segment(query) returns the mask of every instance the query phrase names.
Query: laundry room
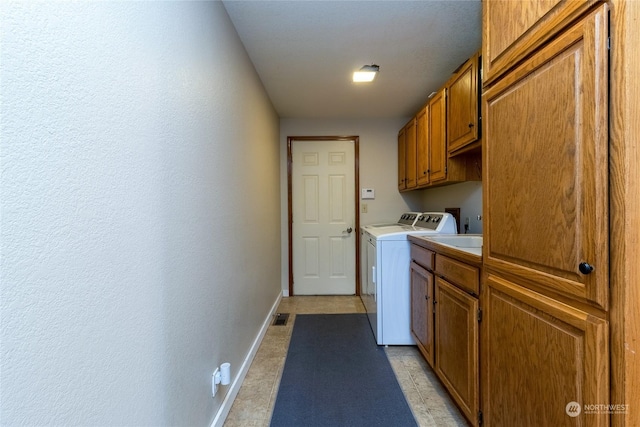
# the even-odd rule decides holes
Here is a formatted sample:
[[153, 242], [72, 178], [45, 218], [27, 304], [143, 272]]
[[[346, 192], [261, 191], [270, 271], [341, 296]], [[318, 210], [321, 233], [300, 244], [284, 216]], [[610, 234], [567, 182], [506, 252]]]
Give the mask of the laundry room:
[[640, 245], [640, 121], [640, 49], [640, 0], [520, 2], [495, 0], [391, 1], [168, 0], [140, 2], [2, 2], [0, 9], [0, 255], [0, 425], [36, 425], [343, 426], [510, 426], [531, 425], [640, 426]]

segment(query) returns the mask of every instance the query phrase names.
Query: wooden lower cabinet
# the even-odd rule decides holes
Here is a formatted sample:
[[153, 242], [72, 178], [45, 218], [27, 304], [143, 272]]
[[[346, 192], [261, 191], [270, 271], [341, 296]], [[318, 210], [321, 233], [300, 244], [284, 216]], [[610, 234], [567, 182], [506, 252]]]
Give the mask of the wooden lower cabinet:
[[[483, 426], [606, 426], [609, 422], [609, 415], [603, 411], [587, 412], [585, 405], [605, 405], [609, 403], [609, 378], [608, 323], [604, 320], [509, 281], [497, 275], [491, 273], [486, 275], [484, 282], [481, 358], [482, 364]], [[570, 402], [576, 402], [581, 413], [576, 414], [576, 405]]]
[[449, 391], [463, 413], [473, 425], [477, 425], [479, 405], [479, 385], [478, 328], [478, 299], [439, 277], [435, 279], [435, 322], [437, 326], [435, 334], [435, 349], [436, 373]]
[[434, 283], [433, 274], [413, 261], [411, 264], [411, 331], [418, 347], [421, 352], [430, 366], [434, 369], [434, 324], [433, 303]]

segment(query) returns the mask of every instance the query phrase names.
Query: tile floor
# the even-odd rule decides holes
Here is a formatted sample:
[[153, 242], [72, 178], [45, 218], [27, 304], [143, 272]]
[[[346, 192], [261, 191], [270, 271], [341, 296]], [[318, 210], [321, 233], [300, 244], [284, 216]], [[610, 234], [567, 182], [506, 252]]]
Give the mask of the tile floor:
[[[291, 313], [286, 326], [277, 326], [271, 325], [268, 329], [227, 418], [224, 427], [237, 427], [268, 426], [276, 397], [296, 314], [353, 313], [365, 313], [364, 308], [359, 297], [349, 296], [297, 296], [282, 299], [278, 309], [279, 313]], [[420, 426], [466, 426], [467, 423], [416, 348], [412, 346], [392, 346], [386, 348], [387, 355], [416, 420]]]

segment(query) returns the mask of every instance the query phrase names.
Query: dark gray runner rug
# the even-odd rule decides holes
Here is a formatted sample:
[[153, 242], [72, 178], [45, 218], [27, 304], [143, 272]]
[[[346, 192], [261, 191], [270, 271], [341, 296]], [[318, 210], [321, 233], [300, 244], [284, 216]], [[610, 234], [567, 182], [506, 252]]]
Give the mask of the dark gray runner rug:
[[365, 314], [324, 314], [320, 315], [297, 315], [270, 426], [274, 427], [329, 426], [386, 426], [417, 426], [414, 418], [382, 347], [377, 346]]

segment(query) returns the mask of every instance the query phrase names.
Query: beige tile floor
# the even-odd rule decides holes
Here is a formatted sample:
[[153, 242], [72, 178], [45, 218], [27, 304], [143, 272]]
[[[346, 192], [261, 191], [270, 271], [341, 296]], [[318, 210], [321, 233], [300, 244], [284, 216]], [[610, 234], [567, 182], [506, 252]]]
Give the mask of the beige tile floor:
[[[283, 299], [278, 308], [278, 313], [291, 313], [286, 326], [273, 326], [269, 327], [225, 422], [224, 427], [237, 427], [268, 426], [276, 397], [296, 314], [353, 313], [365, 313], [364, 307], [359, 297], [349, 296], [297, 296]], [[387, 355], [401, 387], [417, 421], [420, 426], [467, 426], [465, 420], [416, 348], [412, 346], [392, 346], [386, 348]]]

